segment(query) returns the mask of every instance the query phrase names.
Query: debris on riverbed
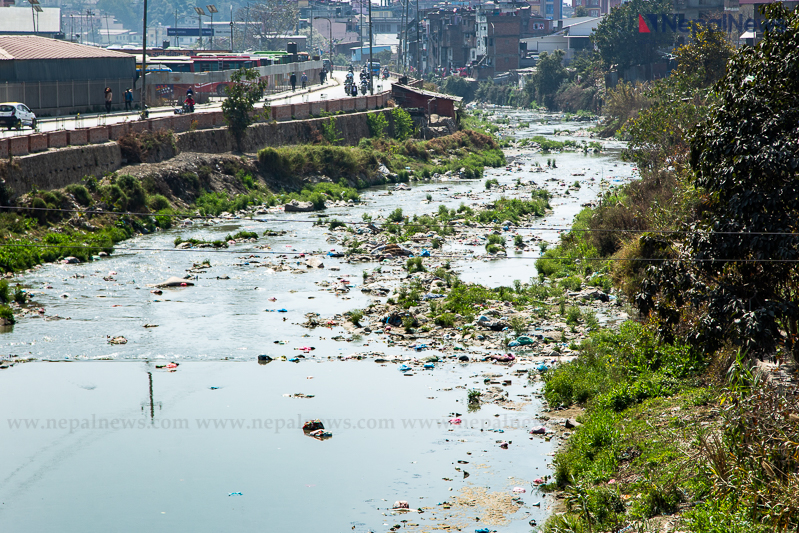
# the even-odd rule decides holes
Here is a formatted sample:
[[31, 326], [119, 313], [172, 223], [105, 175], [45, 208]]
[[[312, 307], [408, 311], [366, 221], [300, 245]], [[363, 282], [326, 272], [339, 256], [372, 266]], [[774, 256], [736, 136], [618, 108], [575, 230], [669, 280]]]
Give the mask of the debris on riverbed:
[[120, 345], [125, 344], [128, 342], [126, 338], [122, 336], [117, 336], [113, 337], [109, 337], [108, 343], [114, 345]]
[[148, 284], [147, 287], [154, 288], [184, 287], [188, 286], [192, 286], [195, 284], [186, 279], [173, 276], [166, 280], [155, 284]]

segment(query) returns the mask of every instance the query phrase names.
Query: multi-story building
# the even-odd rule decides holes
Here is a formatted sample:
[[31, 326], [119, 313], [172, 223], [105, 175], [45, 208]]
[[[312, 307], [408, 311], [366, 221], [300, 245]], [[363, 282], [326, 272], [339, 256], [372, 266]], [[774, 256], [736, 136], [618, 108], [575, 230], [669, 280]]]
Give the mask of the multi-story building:
[[432, 10], [426, 14], [425, 19], [427, 46], [425, 52], [426, 62], [428, 66], [446, 75], [455, 69], [464, 67], [476, 58], [476, 12], [471, 8], [447, 8]]
[[496, 73], [505, 72], [519, 68], [520, 51], [519, 42], [521, 30], [521, 19], [519, 10], [502, 9], [498, 5], [489, 2], [477, 9], [476, 20], [476, 62], [473, 66], [473, 75], [479, 79], [492, 78]]
[[573, 0], [573, 7], [576, 11], [578, 7], [584, 8], [587, 12], [586, 16], [595, 18], [609, 13], [612, 8], [621, 5], [622, 0]]

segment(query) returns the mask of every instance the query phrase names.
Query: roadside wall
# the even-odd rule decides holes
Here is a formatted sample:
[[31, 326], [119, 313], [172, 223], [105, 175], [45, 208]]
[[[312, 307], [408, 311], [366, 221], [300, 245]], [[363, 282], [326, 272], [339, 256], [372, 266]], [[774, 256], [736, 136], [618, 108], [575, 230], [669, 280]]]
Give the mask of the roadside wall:
[[[39, 189], [53, 189], [80, 182], [86, 176], [99, 176], [122, 169], [124, 164], [119, 145], [114, 141], [75, 146], [15, 157], [0, 162], [0, 175], [16, 195], [24, 194], [35, 187]], [[391, 124], [390, 110], [385, 109], [323, 118], [255, 124], [249, 128], [244, 147], [245, 152], [254, 152], [264, 147], [308, 143], [321, 139], [321, 125], [333, 118], [342, 144], [355, 145], [363, 138], [369, 137], [367, 117], [370, 113], [385, 113]], [[196, 129], [176, 134], [176, 142], [179, 152], [218, 153], [230, 152], [234, 149], [232, 137], [225, 126], [211, 129]]]
[[61, 188], [72, 183], [80, 183], [85, 176], [101, 176], [108, 172], [112, 172], [122, 167], [121, 149], [116, 142], [107, 142], [103, 144], [72, 147], [20, 157], [16, 157], [5, 161], [0, 166], [0, 173], [9, 187], [17, 194], [23, 194], [35, 187], [39, 189], [50, 189]]

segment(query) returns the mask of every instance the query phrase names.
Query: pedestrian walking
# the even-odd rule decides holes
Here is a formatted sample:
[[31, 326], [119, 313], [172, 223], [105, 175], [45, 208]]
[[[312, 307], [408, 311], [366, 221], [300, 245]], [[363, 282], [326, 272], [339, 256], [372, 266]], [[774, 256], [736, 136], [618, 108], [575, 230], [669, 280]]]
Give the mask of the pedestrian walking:
[[290, 78], [290, 83], [292, 88], [292, 92], [294, 92], [296, 88], [296, 82], [297, 80], [296, 75], [297, 74], [292, 72]]
[[105, 90], [104, 95], [106, 112], [110, 114], [112, 103], [112, 91], [110, 87], [106, 87]]
[[326, 81], [326, 76], [327, 72], [325, 68], [324, 67], [320, 70], [319, 74], [320, 78], [320, 83], [324, 85]]
[[126, 110], [132, 110], [133, 95], [131, 89], [127, 88], [124, 94], [125, 111]]
[[303, 72], [301, 78], [302, 87], [303, 91], [305, 89], [307, 84], [308, 78], [305, 72]]

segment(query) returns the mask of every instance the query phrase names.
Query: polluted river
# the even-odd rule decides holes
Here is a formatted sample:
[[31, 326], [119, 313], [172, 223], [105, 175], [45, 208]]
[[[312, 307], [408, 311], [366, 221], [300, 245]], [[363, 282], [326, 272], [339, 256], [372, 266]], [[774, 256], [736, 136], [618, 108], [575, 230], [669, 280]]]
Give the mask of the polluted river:
[[[507, 167], [486, 170], [482, 180], [462, 180], [452, 177], [362, 190], [360, 204], [326, 208], [325, 226], [313, 225], [319, 213], [287, 213], [272, 207], [244, 217], [184, 221], [171, 230], [136, 237], [117, 245], [111, 256], [83, 264], [47, 264], [15, 278], [32, 296], [36, 309], [0, 333], [0, 355], [8, 367], [0, 372], [0, 400], [5, 407], [0, 436], [4, 445], [0, 473], [0, 531], [282, 531], [301, 530], [374, 532], [443, 530], [525, 532], [544, 522], [558, 502], [535, 487], [552, 474], [552, 454], [567, 435], [557, 413], [542, 403], [536, 369], [568, 359], [566, 342], [559, 352], [492, 346], [489, 341], [466, 344], [456, 331], [433, 327], [411, 336], [367, 313], [357, 328], [341, 319], [342, 313], [384, 303], [414, 277], [403, 268], [408, 257], [357, 262], [340, 256], [344, 237], [369, 239], [365, 219], [380, 223], [399, 207], [407, 217], [467, 205], [475, 208], [500, 198], [529, 197], [531, 187], [549, 190], [551, 210], [530, 224], [501, 228], [510, 242], [518, 233], [528, 245], [499, 257], [489, 257], [480, 236], [462, 232], [444, 240], [442, 248], [417, 247], [432, 265], [447, 262], [463, 282], [495, 287], [536, 279], [535, 261], [546, 242], [554, 245], [579, 211], [609, 189], [636, 177], [635, 168], [619, 159], [622, 143], [602, 140], [600, 150], [543, 154], [532, 145], [506, 148]], [[492, 119], [509, 119], [499, 134], [517, 140], [540, 135], [557, 140], [591, 141], [586, 130], [595, 124], [517, 110], [494, 109]], [[244, 230], [258, 233], [258, 239], [222, 248], [176, 248], [175, 237], [214, 240]], [[614, 297], [595, 313], [602, 325], [625, 317]], [[467, 400], [471, 389], [501, 398], [474, 406]], [[315, 439], [302, 425], [318, 418], [326, 431]], [[153, 288], [173, 275], [185, 279], [186, 286]], [[514, 351], [512, 361], [489, 359], [491, 354]], [[327, 224], [333, 218], [352, 224], [331, 230]], [[541, 323], [536, 329], [543, 336], [556, 325]], [[489, 178], [499, 183], [487, 190]], [[529, 433], [544, 426], [545, 434]]]

